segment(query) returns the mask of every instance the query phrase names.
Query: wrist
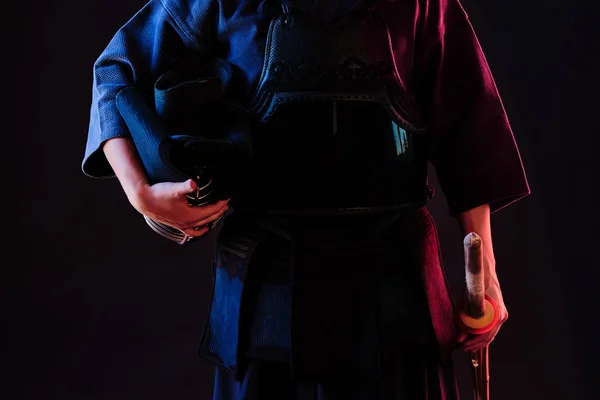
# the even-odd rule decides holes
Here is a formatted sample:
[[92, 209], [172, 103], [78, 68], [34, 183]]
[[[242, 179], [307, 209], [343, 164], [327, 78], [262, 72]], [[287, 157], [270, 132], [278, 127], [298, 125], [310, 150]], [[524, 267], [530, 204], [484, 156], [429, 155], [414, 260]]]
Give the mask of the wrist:
[[143, 199], [143, 194], [148, 190], [150, 186], [147, 181], [147, 178], [137, 152], [135, 145], [131, 139], [126, 137], [118, 137], [108, 140], [103, 146], [103, 150], [107, 159], [114, 171], [126, 195], [133, 206], [139, 211], [140, 200]]
[[144, 180], [137, 180], [133, 181], [124, 188], [127, 197], [131, 204], [136, 210], [141, 211], [144, 207], [144, 200], [147, 196], [146, 195], [150, 189], [151, 185], [150, 185]]

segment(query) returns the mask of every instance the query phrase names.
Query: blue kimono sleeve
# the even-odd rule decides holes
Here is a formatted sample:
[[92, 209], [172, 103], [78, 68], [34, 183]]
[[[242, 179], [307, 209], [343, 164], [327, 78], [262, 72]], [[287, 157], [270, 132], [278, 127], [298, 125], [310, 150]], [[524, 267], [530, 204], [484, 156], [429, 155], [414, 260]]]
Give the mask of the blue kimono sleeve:
[[129, 136], [128, 130], [116, 107], [115, 98], [118, 92], [124, 87], [135, 86], [145, 93], [150, 93], [157, 78], [168, 69], [174, 59], [183, 51], [190, 49], [206, 52], [212, 38], [210, 33], [214, 25], [210, 16], [215, 2], [208, 0], [151, 0], [123, 26], [116, 33], [94, 64], [91, 112], [86, 147], [81, 169], [88, 176], [98, 178], [107, 178], [114, 177], [114, 173], [102, 150], [103, 144], [109, 139]]
[[430, 160], [434, 167], [448, 203], [450, 214], [454, 216], [470, 209], [486, 204], [495, 212], [528, 195], [530, 191], [518, 148], [506, 113], [495, 82], [479, 42], [466, 13], [458, 0], [441, 0], [430, 3], [423, 25], [425, 29], [418, 50], [418, 59], [421, 102], [424, 106], [431, 138]]

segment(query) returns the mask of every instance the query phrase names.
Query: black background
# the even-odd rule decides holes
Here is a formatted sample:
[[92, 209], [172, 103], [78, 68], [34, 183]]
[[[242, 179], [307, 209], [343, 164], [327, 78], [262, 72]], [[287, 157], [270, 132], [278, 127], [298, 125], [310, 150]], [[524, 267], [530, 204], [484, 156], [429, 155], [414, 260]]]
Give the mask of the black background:
[[[116, 31], [145, 1], [21, 1], [2, 6], [2, 63], [5, 96], [2, 107], [2, 218], [11, 222], [3, 237], [3, 322], [4, 399], [86, 399], [210, 399], [212, 371], [196, 357], [196, 346], [203, 326], [210, 285], [209, 267], [211, 240], [180, 248], [152, 233], [128, 203], [116, 180], [91, 180], [79, 171], [85, 144], [91, 97], [92, 64]], [[598, 371], [598, 324], [600, 264], [597, 259], [599, 210], [596, 199], [598, 130], [600, 29], [598, 3], [588, 0], [464, 0], [496, 79], [519, 144], [534, 194], [492, 217], [498, 271], [511, 317], [491, 347], [492, 398], [499, 399], [593, 399]], [[443, 195], [440, 190], [429, 208], [438, 222], [448, 275], [456, 293], [463, 278], [461, 239], [455, 221], [448, 216]], [[455, 354], [463, 397], [468, 398], [470, 384], [465, 354]]]

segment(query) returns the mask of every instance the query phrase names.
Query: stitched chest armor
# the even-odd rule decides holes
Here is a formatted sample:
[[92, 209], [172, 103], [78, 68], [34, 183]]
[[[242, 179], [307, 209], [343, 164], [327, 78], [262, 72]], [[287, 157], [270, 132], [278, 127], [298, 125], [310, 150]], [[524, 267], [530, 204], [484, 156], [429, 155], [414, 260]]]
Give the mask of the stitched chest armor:
[[282, 104], [307, 101], [355, 101], [376, 102], [385, 108], [396, 123], [405, 129], [415, 132], [419, 130], [416, 123], [408, 121], [407, 116], [414, 113], [403, 98], [398, 80], [389, 34], [385, 21], [379, 14], [370, 11], [364, 15], [356, 15], [340, 26], [328, 26], [315, 22], [309, 15], [299, 12], [293, 12], [284, 6], [284, 12], [272, 20], [267, 37], [263, 69], [253, 98], [252, 110], [262, 123], [267, 122]]

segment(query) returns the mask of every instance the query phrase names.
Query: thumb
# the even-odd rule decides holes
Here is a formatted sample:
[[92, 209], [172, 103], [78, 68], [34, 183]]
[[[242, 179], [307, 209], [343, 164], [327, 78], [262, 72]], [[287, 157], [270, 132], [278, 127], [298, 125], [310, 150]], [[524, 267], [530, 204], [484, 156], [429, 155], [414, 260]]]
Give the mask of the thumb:
[[467, 338], [468, 337], [468, 333], [464, 332], [465, 331], [461, 331], [458, 333], [457, 340], [459, 343], [463, 343]]
[[195, 190], [196, 190], [197, 186], [196, 182], [192, 179], [189, 179], [185, 181], [180, 183], [175, 183], [173, 188], [173, 192], [178, 196], [187, 194]]

